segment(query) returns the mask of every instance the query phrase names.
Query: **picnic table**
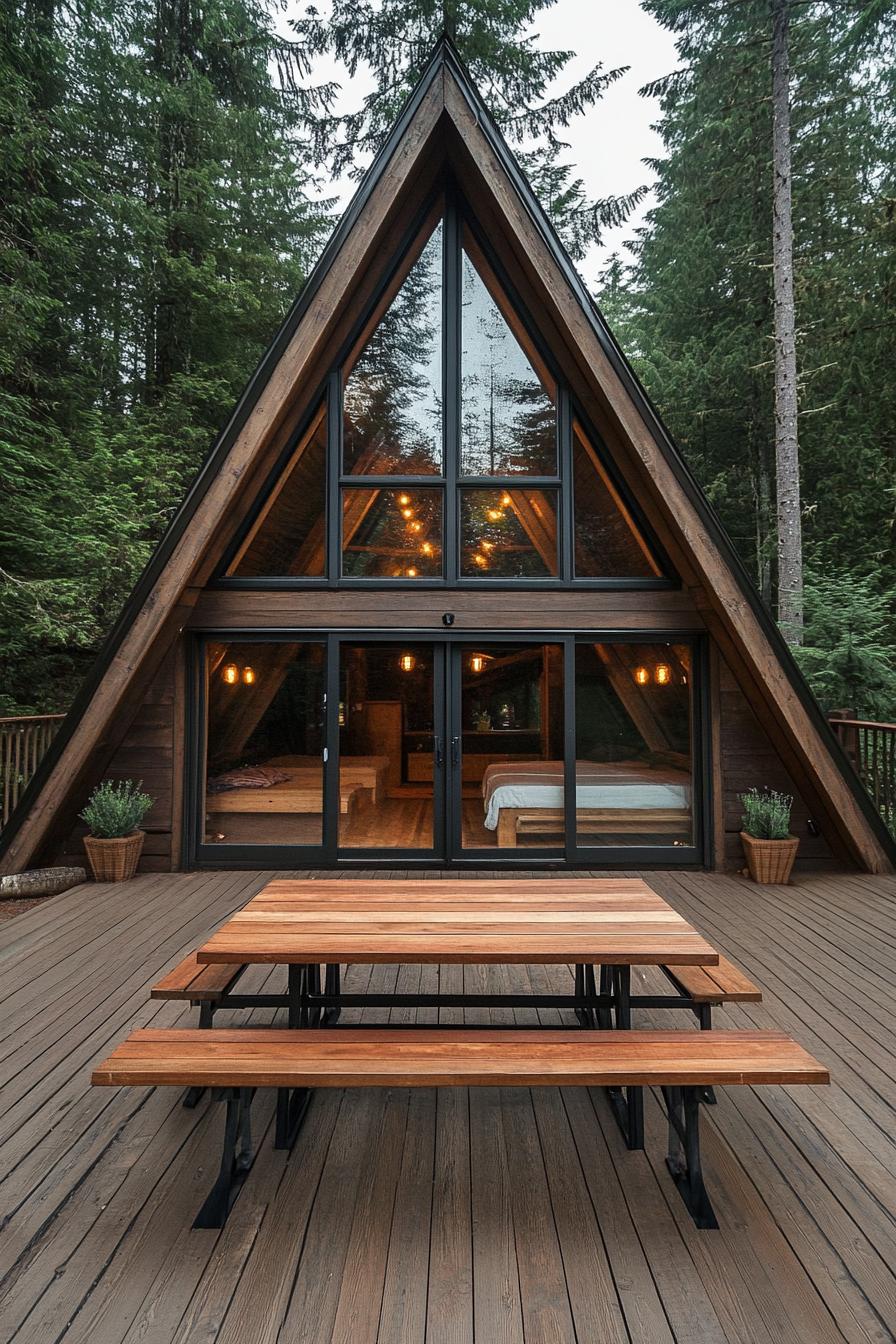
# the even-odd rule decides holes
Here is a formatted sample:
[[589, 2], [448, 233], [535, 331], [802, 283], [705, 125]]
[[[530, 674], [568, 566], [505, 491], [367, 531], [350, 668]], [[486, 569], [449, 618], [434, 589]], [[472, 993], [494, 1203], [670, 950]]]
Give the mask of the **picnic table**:
[[[714, 966], [719, 953], [677, 912], [640, 878], [571, 879], [547, 877], [543, 880], [485, 879], [404, 879], [393, 887], [383, 880], [274, 880], [215, 932], [196, 954], [199, 964], [285, 964], [288, 968], [287, 995], [231, 995], [230, 1006], [287, 1006], [290, 1028], [333, 1024], [343, 1008], [521, 1008], [574, 1010], [583, 1026], [630, 1029], [632, 1004], [645, 1007], [679, 1006], [681, 996], [631, 995], [632, 966]], [[573, 993], [343, 993], [339, 976], [339, 965], [360, 963], [521, 964], [567, 964], [576, 968]], [[613, 1097], [614, 1109], [631, 1146], [641, 1147], [643, 1138], [639, 1090], [630, 1089], [627, 1098]], [[594, 966], [601, 966], [600, 987], [595, 981]], [[321, 986], [320, 965], [327, 967]]]

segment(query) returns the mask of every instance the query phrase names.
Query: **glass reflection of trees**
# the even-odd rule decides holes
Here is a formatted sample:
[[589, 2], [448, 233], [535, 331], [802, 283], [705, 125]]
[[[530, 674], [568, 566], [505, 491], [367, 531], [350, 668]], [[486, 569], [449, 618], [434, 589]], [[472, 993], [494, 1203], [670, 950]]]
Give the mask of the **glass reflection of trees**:
[[365, 345], [346, 380], [344, 395], [344, 461], [347, 472], [368, 474], [440, 474], [442, 465], [442, 376], [441, 372], [442, 288], [442, 226], [440, 222]]
[[556, 417], [553, 402], [469, 257], [464, 252], [462, 291], [462, 418], [461, 475], [473, 476], [552, 475], [556, 472]]

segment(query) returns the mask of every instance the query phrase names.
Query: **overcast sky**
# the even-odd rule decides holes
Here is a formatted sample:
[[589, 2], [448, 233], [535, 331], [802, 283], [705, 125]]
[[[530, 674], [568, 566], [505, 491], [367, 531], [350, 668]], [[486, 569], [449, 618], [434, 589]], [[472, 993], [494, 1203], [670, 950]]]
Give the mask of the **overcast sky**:
[[[566, 136], [570, 144], [569, 157], [593, 197], [625, 194], [653, 177], [641, 160], [661, 153], [661, 140], [650, 128], [658, 113], [657, 103], [637, 95], [640, 86], [676, 68], [676, 53], [671, 35], [642, 10], [637, 0], [556, 0], [554, 7], [540, 12], [536, 26], [543, 46], [578, 51], [554, 93], [561, 91], [598, 61], [607, 69], [628, 65], [630, 71], [614, 84], [594, 108], [570, 127]], [[629, 237], [650, 203], [649, 196], [625, 226], [608, 233], [605, 246], [592, 252], [579, 266], [585, 280], [592, 289], [602, 260]], [[343, 68], [323, 64], [314, 74], [320, 80], [334, 78], [344, 87], [339, 109], [355, 108], [372, 84], [367, 80], [349, 81]], [[352, 192], [353, 184], [346, 184], [341, 196], [346, 203]], [[286, 12], [298, 13], [304, 6], [295, 2]]]

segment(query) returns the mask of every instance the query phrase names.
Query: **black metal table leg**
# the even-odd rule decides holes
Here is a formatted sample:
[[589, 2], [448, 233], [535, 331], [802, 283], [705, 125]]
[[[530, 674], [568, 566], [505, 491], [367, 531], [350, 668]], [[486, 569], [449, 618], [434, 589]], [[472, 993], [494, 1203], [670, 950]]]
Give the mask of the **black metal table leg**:
[[274, 1149], [291, 1149], [295, 1141], [313, 1095], [312, 1088], [277, 1088]]
[[304, 1002], [305, 990], [305, 978], [306, 966], [299, 964], [288, 964], [288, 988], [287, 992], [288, 1010], [288, 1024], [290, 1028], [297, 1028], [308, 1024], [303, 1019], [305, 1008]]
[[700, 1147], [699, 1124], [700, 1088], [688, 1087], [663, 1087], [669, 1127], [669, 1141], [667, 1167], [697, 1227], [705, 1229], [718, 1229], [718, 1222], [703, 1181]]
[[[607, 1090], [613, 1111], [629, 1149], [640, 1150], [644, 1148], [643, 1091], [641, 1087], [631, 1086], [624, 1089], [614, 1088]], [[631, 1030], [630, 966], [626, 964], [610, 967], [613, 987], [615, 1025], [617, 1030]]]
[[193, 1223], [193, 1228], [218, 1228], [223, 1227], [237, 1192], [252, 1164], [251, 1121], [251, 1103], [254, 1089], [244, 1088], [225, 1089], [221, 1095], [226, 1102], [226, 1115], [221, 1163], [218, 1176]]
[[[211, 1000], [202, 1000], [199, 1004], [199, 1029], [211, 1029], [213, 1025], [213, 1018], [216, 1004]], [[194, 1109], [206, 1090], [203, 1086], [191, 1086], [185, 1090], [182, 1099], [182, 1106], [187, 1109]]]
[[[325, 970], [324, 991], [327, 996], [338, 996], [341, 992], [341, 969], [339, 964], [327, 964]], [[322, 1024], [331, 1025], [338, 1021], [341, 1011], [340, 1007], [336, 1006], [325, 1010], [322, 1016]]]

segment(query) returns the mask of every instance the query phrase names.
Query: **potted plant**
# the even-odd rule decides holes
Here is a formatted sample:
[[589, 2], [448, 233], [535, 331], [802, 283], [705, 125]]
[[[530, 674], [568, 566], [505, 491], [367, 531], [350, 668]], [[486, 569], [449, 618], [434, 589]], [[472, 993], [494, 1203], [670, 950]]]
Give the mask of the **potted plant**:
[[133, 877], [142, 851], [145, 835], [139, 827], [154, 800], [142, 790], [142, 784], [128, 780], [116, 782], [106, 780], [99, 784], [93, 791], [81, 816], [90, 829], [90, 834], [83, 840], [95, 881], [121, 881]]
[[754, 881], [765, 884], [784, 884], [788, 882], [793, 868], [799, 843], [798, 838], [790, 833], [791, 796], [767, 788], [762, 791], [755, 788], [739, 796], [743, 809], [741, 838], [749, 873]]

